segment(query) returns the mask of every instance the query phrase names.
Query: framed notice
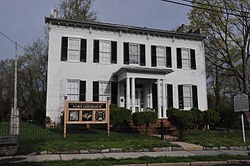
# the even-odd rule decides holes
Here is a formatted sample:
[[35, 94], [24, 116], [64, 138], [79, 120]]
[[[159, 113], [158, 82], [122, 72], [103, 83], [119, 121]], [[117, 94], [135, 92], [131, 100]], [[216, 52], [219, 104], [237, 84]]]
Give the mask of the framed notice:
[[92, 121], [93, 119], [93, 111], [83, 111], [82, 116], [82, 121]]
[[69, 111], [69, 121], [79, 121], [79, 111]]

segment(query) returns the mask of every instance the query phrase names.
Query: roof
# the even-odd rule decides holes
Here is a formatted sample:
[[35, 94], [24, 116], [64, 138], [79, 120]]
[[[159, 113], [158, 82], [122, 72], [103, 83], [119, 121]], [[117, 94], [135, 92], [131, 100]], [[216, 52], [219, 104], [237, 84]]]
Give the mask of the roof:
[[99, 22], [76, 21], [72, 20], [68, 20], [59, 18], [45, 17], [45, 23], [55, 25], [83, 28], [90, 28], [94, 30], [114, 31], [116, 32], [131, 33], [145, 35], [155, 36], [159, 37], [176, 38], [194, 40], [203, 41], [206, 37], [196, 33], [186, 33], [174, 31], [165, 30], [149, 28], [145, 27], [130, 26], [128, 25], [115, 24]]
[[129, 72], [130, 73], [141, 73], [152, 74], [165, 75], [170, 73], [174, 71], [171, 69], [165, 69], [155, 68], [141, 67], [129, 66], [125, 66], [123, 67], [122, 67], [115, 72], [114, 75], [120, 75], [125, 72], [125, 73]]

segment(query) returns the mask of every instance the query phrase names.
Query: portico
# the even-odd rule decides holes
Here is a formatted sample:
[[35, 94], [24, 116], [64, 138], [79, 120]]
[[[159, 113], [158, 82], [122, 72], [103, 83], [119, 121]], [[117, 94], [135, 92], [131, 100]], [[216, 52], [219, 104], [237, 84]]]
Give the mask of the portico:
[[167, 81], [165, 76], [173, 71], [170, 69], [164, 69], [154, 68], [156, 69], [141, 67], [134, 67], [130, 66], [126, 67], [122, 67], [113, 74], [117, 78], [118, 88], [118, 107], [124, 107], [131, 110], [133, 114], [134, 112], [153, 111], [158, 111], [158, 118], [167, 118], [167, 114], [166, 112], [168, 105], [166, 95], [166, 85]]

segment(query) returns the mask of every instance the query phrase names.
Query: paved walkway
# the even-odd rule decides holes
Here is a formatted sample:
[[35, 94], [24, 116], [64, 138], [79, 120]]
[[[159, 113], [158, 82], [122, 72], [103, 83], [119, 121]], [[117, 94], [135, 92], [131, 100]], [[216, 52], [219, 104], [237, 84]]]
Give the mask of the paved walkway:
[[221, 154], [232, 155], [242, 155], [246, 156], [248, 155], [248, 151], [233, 150], [204, 150], [200, 151], [176, 151], [156, 152], [132, 152], [112, 153], [97, 153], [89, 154], [66, 154], [36, 155], [34, 155], [36, 154], [24, 156], [26, 155], [14, 156], [0, 157], [0, 164], [8, 161], [21, 162], [26, 162], [24, 161], [31, 162], [51, 161], [54, 160], [63, 160], [84, 159], [99, 159], [112, 158], [117, 159], [136, 158], [145, 156], [154, 157], [162, 156], [177, 157], [198, 156], [203, 156], [201, 155], [209, 156], [213, 156]]
[[180, 146], [184, 149], [182, 150], [189, 151], [194, 151], [199, 150], [199, 151], [203, 150], [203, 146], [198, 145], [184, 142], [180, 142], [174, 141], [169, 143], [180, 145], [178, 146]]

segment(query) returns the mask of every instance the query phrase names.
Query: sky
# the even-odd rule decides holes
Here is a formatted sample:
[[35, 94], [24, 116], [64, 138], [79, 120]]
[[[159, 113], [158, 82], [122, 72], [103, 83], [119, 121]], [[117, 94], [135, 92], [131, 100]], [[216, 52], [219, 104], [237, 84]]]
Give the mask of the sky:
[[[187, 7], [164, 2], [160, 0], [95, 0], [92, 9], [97, 12], [98, 21], [102, 22], [127, 25], [144, 27], [168, 30], [172, 30], [181, 25], [182, 24], [189, 24], [187, 13], [192, 9]], [[60, 0], [1, 0], [0, 11], [0, 32], [8, 36], [19, 44], [25, 47], [32, 44], [35, 41], [40, 38], [44, 38], [44, 28], [46, 27], [44, 18], [50, 14], [50, 9], [55, 8], [58, 4]], [[15, 57], [15, 45], [8, 40], [4, 36], [0, 34], [0, 59], [11, 59]], [[18, 54], [19, 56], [23, 54], [23, 50], [18, 47]], [[173, 0], [177, 2], [182, 2], [179, 0]]]

